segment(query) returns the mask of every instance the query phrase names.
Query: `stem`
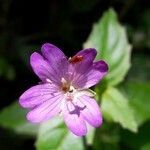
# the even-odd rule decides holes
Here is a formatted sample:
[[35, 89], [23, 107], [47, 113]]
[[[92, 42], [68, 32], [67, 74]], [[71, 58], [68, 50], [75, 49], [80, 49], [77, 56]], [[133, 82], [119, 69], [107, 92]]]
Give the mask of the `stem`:
[[82, 139], [84, 147], [84, 150], [87, 150], [88, 148], [87, 141], [85, 136], [83, 136]]

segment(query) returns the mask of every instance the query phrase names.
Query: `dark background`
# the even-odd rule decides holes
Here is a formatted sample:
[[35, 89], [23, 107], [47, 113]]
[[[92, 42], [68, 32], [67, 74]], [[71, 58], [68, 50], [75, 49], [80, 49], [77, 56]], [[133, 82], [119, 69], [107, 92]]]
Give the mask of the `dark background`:
[[[97, 22], [107, 8], [113, 7], [118, 14], [120, 22], [126, 26], [127, 28], [129, 39], [133, 46], [132, 55], [140, 54], [144, 55], [148, 55], [150, 54], [148, 50], [149, 46], [147, 35], [149, 35], [149, 17], [150, 11], [148, 7], [147, 0], [41, 0], [0, 0], [0, 110], [14, 101], [16, 101], [22, 92], [39, 81], [37, 77], [33, 73], [29, 64], [29, 57], [32, 52], [36, 50], [40, 50], [41, 45], [46, 42], [52, 43], [58, 46], [65, 52], [67, 56], [71, 56], [81, 49], [83, 44], [86, 40], [92, 28], [93, 23]], [[29, 149], [33, 148], [33, 139], [29, 139], [25, 137], [21, 137], [15, 134], [11, 134], [11, 131], [0, 129], [0, 149], [4, 150]]]

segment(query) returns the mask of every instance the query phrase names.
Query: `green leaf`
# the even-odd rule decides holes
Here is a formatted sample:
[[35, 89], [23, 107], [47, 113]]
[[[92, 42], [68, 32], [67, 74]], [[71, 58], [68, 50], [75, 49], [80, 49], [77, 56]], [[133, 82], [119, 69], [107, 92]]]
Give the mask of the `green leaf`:
[[54, 117], [56, 118], [54, 118], [48, 122], [41, 124], [39, 131], [38, 140], [37, 138], [36, 144], [37, 150], [83, 150], [83, 146], [81, 138], [77, 137], [70, 132], [65, 126], [60, 118]]
[[104, 59], [109, 65], [109, 72], [107, 76], [106, 77], [107, 80], [109, 85], [116, 85], [121, 82], [124, 78], [129, 69], [130, 65], [131, 46], [128, 41], [127, 38], [126, 32], [124, 27], [120, 25], [120, 24], [117, 19], [117, 16], [114, 10], [113, 9], [109, 9], [102, 17], [103, 18], [97, 22], [93, 27], [93, 29], [90, 35], [84, 45], [85, 48], [93, 47], [97, 49], [98, 51], [97, 59]]
[[116, 125], [116, 124], [104, 122], [102, 126], [101, 127], [96, 129], [96, 132], [93, 145], [93, 150], [119, 150], [119, 140], [120, 142], [119, 126]]
[[123, 143], [123, 145], [129, 146], [125, 149], [138, 150], [142, 150], [142, 149], [144, 150], [145, 147], [145, 149], [149, 146], [148, 144], [150, 141], [150, 121], [147, 122], [140, 127], [139, 128], [138, 133], [133, 133], [127, 130], [122, 130], [120, 136], [121, 134], [121, 143]]
[[150, 150], [150, 142], [142, 146], [141, 150]]
[[134, 112], [133, 111], [131, 106], [130, 108], [129, 102], [117, 89], [112, 87], [108, 87], [108, 88], [104, 93], [102, 97], [102, 101], [101, 106], [102, 111], [105, 118], [105, 119], [110, 120], [115, 122], [120, 123], [123, 128], [126, 128], [134, 132], [138, 131], [137, 130], [137, 123], [134, 116]]
[[29, 135], [35, 135], [37, 133], [38, 127], [37, 125], [29, 123], [26, 119], [26, 109], [25, 111], [21, 106], [20, 107], [18, 103], [14, 103], [9, 106], [3, 109], [0, 113], [0, 126], [1, 126], [5, 128], [11, 129], [17, 132], [18, 133]]
[[150, 120], [150, 107], [149, 109], [150, 103], [150, 82], [125, 82], [123, 86], [123, 90], [128, 97], [129, 101], [130, 99], [130, 104], [132, 107], [134, 111], [136, 119], [138, 123], [138, 125], [140, 125], [145, 122], [145, 121]]

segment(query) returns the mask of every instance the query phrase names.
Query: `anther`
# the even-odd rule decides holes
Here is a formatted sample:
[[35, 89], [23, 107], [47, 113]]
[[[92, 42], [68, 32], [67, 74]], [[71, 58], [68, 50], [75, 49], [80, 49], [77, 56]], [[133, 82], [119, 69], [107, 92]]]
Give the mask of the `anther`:
[[69, 93], [72, 93], [74, 91], [74, 87], [72, 86], [70, 86]]
[[71, 89], [70, 88], [69, 93], [72, 93], [73, 91], [73, 89]]

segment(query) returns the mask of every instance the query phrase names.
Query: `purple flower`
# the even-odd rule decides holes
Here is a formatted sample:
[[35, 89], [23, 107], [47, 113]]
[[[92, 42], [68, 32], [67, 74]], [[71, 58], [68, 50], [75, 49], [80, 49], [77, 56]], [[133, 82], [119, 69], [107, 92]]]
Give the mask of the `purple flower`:
[[98, 83], [107, 73], [108, 69], [108, 65], [102, 60], [93, 62], [97, 53], [95, 49], [91, 48], [82, 50], [75, 55], [71, 58], [67, 59], [67, 58], [60, 49], [53, 45], [46, 42], [41, 48], [42, 56], [35, 52], [31, 55], [30, 62], [33, 69], [36, 75], [42, 80], [42, 84], [37, 85], [32, 87], [23, 93], [20, 98], [19, 101], [22, 107], [27, 108], [31, 110], [27, 115], [27, 119], [32, 122], [36, 123], [46, 121], [59, 114], [62, 114], [64, 121], [67, 126], [74, 134], [78, 136], [82, 136], [86, 134], [87, 130], [86, 123], [87, 123], [94, 127], [99, 127], [102, 123], [102, 116], [98, 105], [94, 98], [95, 93], [88, 88]]

